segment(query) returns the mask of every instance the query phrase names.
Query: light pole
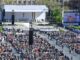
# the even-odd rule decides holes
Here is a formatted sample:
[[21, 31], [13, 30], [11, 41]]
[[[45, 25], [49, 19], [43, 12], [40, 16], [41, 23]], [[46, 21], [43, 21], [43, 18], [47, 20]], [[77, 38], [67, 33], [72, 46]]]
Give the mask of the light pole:
[[64, 24], [64, 0], [62, 0], [62, 24]]
[[32, 0], [30, 0], [30, 4], [32, 5]]
[[80, 1], [78, 2], [78, 6], [79, 18], [79, 26], [80, 24], [80, 8], [79, 4], [80, 6]]
[[35, 12], [32, 12], [32, 20], [30, 21], [29, 34], [29, 48], [30, 58], [33, 58], [31, 54], [32, 54], [33, 45], [34, 41], [33, 37], [34, 31], [33, 26], [33, 22], [35, 19]]

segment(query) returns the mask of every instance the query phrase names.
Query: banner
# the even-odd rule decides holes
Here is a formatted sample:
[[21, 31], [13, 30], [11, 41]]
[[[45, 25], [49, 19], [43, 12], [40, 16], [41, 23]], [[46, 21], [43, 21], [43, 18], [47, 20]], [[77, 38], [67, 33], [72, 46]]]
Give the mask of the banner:
[[79, 17], [80, 19], [79, 13], [76, 13], [72, 12], [74, 13], [70, 12], [72, 13], [68, 12], [70, 13], [66, 12], [68, 13], [64, 13], [64, 23], [79, 23], [80, 22]]
[[79, 17], [80, 19], [79, 13], [75, 12], [65, 12], [64, 14], [63, 23], [65, 26], [74, 25], [79, 25], [80, 20]]

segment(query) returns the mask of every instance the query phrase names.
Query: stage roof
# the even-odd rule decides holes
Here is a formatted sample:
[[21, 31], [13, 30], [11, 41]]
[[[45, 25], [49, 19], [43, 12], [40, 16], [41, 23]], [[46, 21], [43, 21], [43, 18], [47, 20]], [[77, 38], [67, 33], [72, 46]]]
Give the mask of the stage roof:
[[48, 10], [47, 6], [43, 5], [4, 5], [5, 12], [12, 12], [14, 9], [14, 12], [48, 12]]

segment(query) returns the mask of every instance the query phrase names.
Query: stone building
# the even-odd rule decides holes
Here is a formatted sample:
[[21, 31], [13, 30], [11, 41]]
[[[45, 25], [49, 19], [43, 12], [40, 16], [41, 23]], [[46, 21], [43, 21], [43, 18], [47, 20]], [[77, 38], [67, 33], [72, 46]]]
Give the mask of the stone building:
[[15, 5], [29, 5], [33, 4], [31, 5], [35, 4], [35, 0], [0, 0], [0, 4], [6, 4], [10, 5], [8, 4], [12, 5], [10, 4]]
[[35, 0], [13, 0], [12, 4], [17, 4], [26, 5], [27, 4], [28, 5], [33, 4], [31, 5], [35, 4]]

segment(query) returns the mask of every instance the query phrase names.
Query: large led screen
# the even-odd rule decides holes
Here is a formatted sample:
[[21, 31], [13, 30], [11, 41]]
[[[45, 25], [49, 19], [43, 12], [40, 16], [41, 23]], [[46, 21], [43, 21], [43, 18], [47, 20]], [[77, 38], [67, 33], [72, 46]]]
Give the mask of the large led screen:
[[64, 26], [77, 25], [79, 25], [80, 21], [80, 17], [78, 12], [65, 12], [64, 15], [63, 22]]
[[79, 13], [78, 13], [66, 12], [68, 13], [64, 13], [64, 20], [63, 18], [65, 24], [66, 23], [79, 23], [80, 21], [79, 17], [80, 19]]

